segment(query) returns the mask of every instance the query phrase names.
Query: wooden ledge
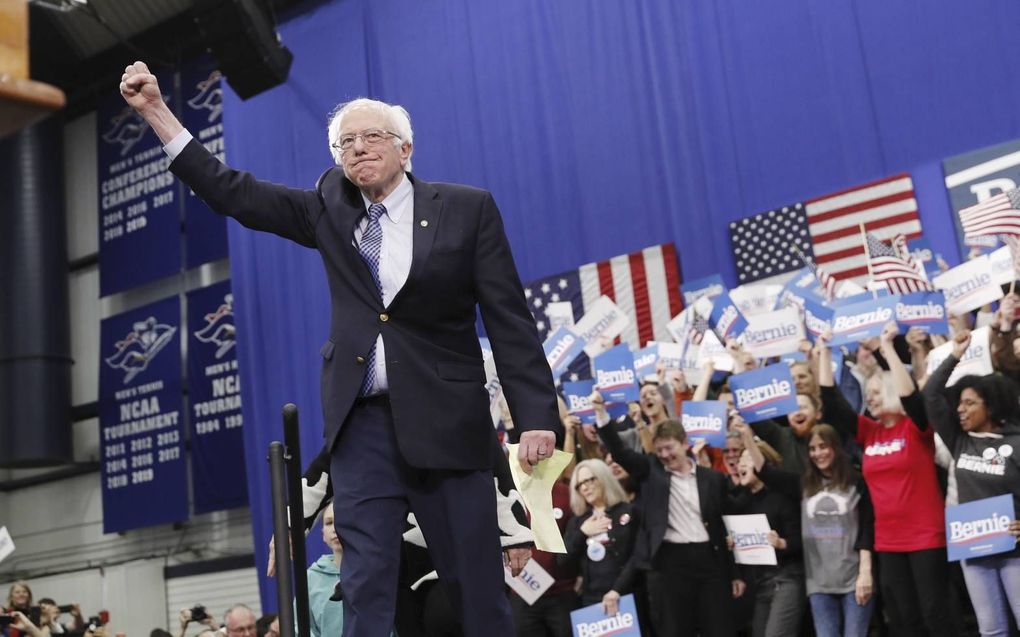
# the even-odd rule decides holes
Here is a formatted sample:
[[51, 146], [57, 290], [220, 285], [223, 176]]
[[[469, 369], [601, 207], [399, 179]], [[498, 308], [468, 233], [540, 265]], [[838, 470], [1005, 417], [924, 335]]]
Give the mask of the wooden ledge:
[[64, 106], [67, 98], [60, 89], [51, 85], [27, 79], [18, 78], [0, 73], [0, 137], [4, 137], [41, 119]]

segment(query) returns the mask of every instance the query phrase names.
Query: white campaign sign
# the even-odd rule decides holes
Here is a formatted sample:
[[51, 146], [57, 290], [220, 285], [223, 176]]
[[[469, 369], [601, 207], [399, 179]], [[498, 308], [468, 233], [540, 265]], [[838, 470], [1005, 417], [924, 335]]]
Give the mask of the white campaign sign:
[[866, 292], [864, 288], [850, 280], [844, 280], [837, 286], [835, 293], [835, 298], [845, 298], [862, 294]]
[[800, 312], [796, 306], [789, 306], [783, 309], [759, 315], [748, 317], [748, 327], [741, 336], [747, 351], [757, 358], [765, 358], [789, 353], [797, 350], [801, 340], [805, 338], [804, 324], [800, 316]]
[[6, 526], [0, 528], [0, 562], [1, 562], [12, 553], [15, 551], [15, 546], [8, 530]]
[[992, 265], [988, 255], [983, 255], [949, 270], [931, 281], [937, 289], [942, 289], [945, 295], [947, 309], [950, 314], [960, 315], [1002, 298], [1003, 293], [992, 272]]
[[[713, 362], [715, 371], [732, 371], [734, 362], [732, 357], [729, 352], [712, 331], [706, 331], [698, 351], [697, 366], [700, 370], [704, 366], [704, 362], [710, 358]], [[695, 380], [688, 376], [688, 382]]]
[[[986, 326], [971, 332], [971, 341], [961, 360], [957, 365], [947, 382], [947, 387], [954, 385], [961, 377], [972, 374], [982, 376], [992, 374], [993, 370], [989, 343], [990, 327]], [[927, 360], [927, 372], [929, 376], [952, 352], [953, 343], [950, 341], [930, 351]]]
[[575, 322], [573, 312], [572, 304], [569, 302], [551, 302], [546, 305], [545, 313], [549, 322], [548, 333], [551, 334], [562, 325], [573, 327]]
[[748, 284], [729, 290], [731, 300], [746, 318], [756, 315], [770, 312], [775, 305], [783, 288], [781, 285], [769, 284]]
[[1011, 283], [1014, 279], [1014, 270], [1011, 252], [1008, 246], [1005, 246], [996, 250], [989, 254], [992, 277], [996, 284], [1001, 285], [1006, 285]]
[[504, 566], [504, 575], [505, 583], [509, 586], [529, 605], [533, 605], [537, 600], [554, 582], [553, 578], [535, 559], [530, 559], [517, 577], [512, 577], [509, 566]]
[[748, 515], [724, 515], [723, 520], [727, 530], [733, 541], [734, 545], [733, 549], [735, 562], [739, 564], [756, 565], [778, 565], [775, 550], [768, 542], [767, 538], [770, 528], [767, 518], [765, 514], [750, 514]]
[[583, 350], [589, 357], [593, 357], [604, 352], [613, 346], [613, 339], [621, 333], [630, 323], [630, 318], [610, 299], [606, 296], [602, 296], [590, 306], [588, 311], [575, 325], [573, 329], [587, 344]]

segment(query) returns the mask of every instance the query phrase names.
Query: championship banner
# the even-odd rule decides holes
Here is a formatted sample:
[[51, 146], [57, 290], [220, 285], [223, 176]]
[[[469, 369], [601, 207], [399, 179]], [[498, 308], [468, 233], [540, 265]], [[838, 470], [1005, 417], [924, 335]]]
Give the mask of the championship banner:
[[610, 349], [594, 358], [592, 363], [596, 389], [603, 395], [607, 404], [637, 401], [639, 397], [637, 378], [634, 368], [634, 357], [626, 344], [621, 344]]
[[834, 347], [841, 345], [854, 343], [880, 335], [886, 323], [895, 320], [898, 297], [894, 296], [884, 296], [879, 298], [838, 304], [832, 318], [832, 340], [830, 345]]
[[584, 341], [568, 327], [562, 325], [552, 333], [543, 345], [547, 361], [552, 372], [552, 377], [556, 379], [566, 372], [570, 365], [580, 354], [584, 348]]
[[1014, 281], [1015, 275], [1011, 251], [1008, 246], [1004, 246], [995, 250], [988, 255], [989, 259], [990, 269], [994, 282], [999, 285], [1008, 285]]
[[[150, 127], [119, 95], [112, 94], [99, 102], [96, 113], [97, 131], [97, 157], [100, 296], [105, 296], [177, 273], [181, 268], [181, 232], [176, 180], [168, 170], [169, 159], [162, 150], [162, 144]], [[176, 101], [174, 94], [174, 75], [156, 73], [158, 82], [171, 109]]]
[[953, 268], [932, 280], [933, 285], [944, 292], [948, 312], [953, 315], [961, 315], [1002, 298], [1003, 292], [992, 273], [989, 255], [982, 255]]
[[[992, 374], [994, 370], [992, 362], [989, 343], [990, 326], [985, 326], [971, 332], [970, 344], [947, 381], [946, 386], [952, 386], [961, 378], [966, 375], [977, 375], [982, 376]], [[947, 342], [930, 351], [927, 360], [927, 371], [929, 375], [937, 369], [952, 352], [953, 342]]]
[[949, 334], [949, 328], [945, 308], [945, 301], [943, 292], [932, 292], [922, 291], [900, 296], [896, 308], [896, 318], [900, 331], [905, 334], [911, 327], [916, 327], [930, 334]]
[[229, 280], [193, 291], [187, 294], [188, 332], [188, 388], [190, 419], [190, 442], [194, 511], [198, 513], [235, 508], [248, 503], [240, 387], [235, 340], [236, 334], [232, 309], [233, 297]]
[[757, 358], [766, 358], [780, 355], [797, 350], [800, 343], [805, 337], [804, 323], [801, 318], [799, 310], [795, 307], [789, 307], [766, 314], [748, 317], [748, 326], [745, 330], [742, 337], [746, 350]]
[[580, 418], [582, 424], [595, 424], [596, 421], [594, 409], [591, 404], [590, 396], [594, 389], [595, 380], [579, 380], [581, 381], [567, 382], [562, 383], [564, 395], [564, 400], [568, 410], [571, 414]]
[[728, 418], [728, 410], [727, 403], [723, 401], [706, 400], [704, 401], [684, 401], [682, 405], [681, 423], [687, 433], [691, 446], [702, 440], [708, 445], [720, 449], [725, 446], [725, 441]]
[[929, 281], [941, 272], [938, 262], [937, 256], [931, 247], [928, 239], [924, 237], [920, 237], [907, 243], [911, 256], [915, 261], [922, 264]]
[[813, 344], [819, 336], [831, 329], [831, 323], [835, 310], [829, 306], [812, 299], [806, 299], [803, 307], [804, 315], [804, 325], [807, 339], [808, 338]]
[[[1016, 546], [1017, 539], [1009, 532], [1009, 524], [1016, 519], [1013, 497], [1010, 493], [945, 508], [948, 561], [956, 561], [1012, 551]], [[1007, 457], [1013, 453], [1012, 447], [1007, 444], [1000, 447], [998, 455]], [[984, 459], [975, 459], [975, 463]], [[957, 462], [964, 462], [963, 457]]]
[[771, 529], [765, 514], [750, 514], [746, 515], [724, 515], [723, 520], [729, 535], [733, 541], [733, 547], [734, 559], [737, 564], [754, 565], [777, 565], [777, 560], [775, 550], [768, 542], [767, 537]]
[[593, 357], [612, 347], [613, 339], [621, 333], [630, 323], [629, 317], [607, 296], [603, 296], [593, 303], [584, 315], [575, 325], [573, 330], [585, 343], [584, 351], [589, 357]]
[[744, 420], [749, 423], [776, 417], [797, 411], [796, 391], [789, 366], [783, 363], [779, 363], [734, 375], [729, 378], [730, 389], [733, 393], [734, 403]]
[[715, 274], [688, 282], [682, 283], [680, 287], [683, 297], [685, 306], [691, 305], [701, 298], [704, 297], [711, 299], [727, 291], [726, 287], [720, 274]]
[[728, 339], [740, 337], [747, 326], [747, 322], [727, 293], [723, 293], [714, 299], [711, 312], [708, 316], [709, 326], [724, 344]]
[[102, 460], [101, 479], [104, 533], [115, 533], [143, 527], [186, 520], [188, 516], [188, 484], [183, 443], [183, 409], [181, 379], [180, 301], [175, 297], [102, 320], [100, 344], [103, 360], [99, 376], [100, 445]]
[[[973, 206], [999, 194], [1017, 187], [1020, 182], [1020, 140], [1015, 140], [948, 158], [943, 161], [945, 182], [953, 212], [952, 218], [955, 225], [961, 246], [970, 246], [973, 242], [965, 241], [959, 218], [959, 212], [964, 209]], [[984, 242], [977, 242], [973, 245], [995, 248], [995, 244], [988, 245]], [[960, 252], [966, 256], [968, 247], [963, 247]], [[993, 237], [980, 237], [977, 239], [989, 239]]]
[[577, 610], [571, 611], [570, 616], [574, 637], [642, 637], [633, 594], [628, 594], [620, 597], [618, 604], [618, 613], [612, 616], [607, 616], [603, 610], [601, 602]]
[[[659, 351], [661, 344], [652, 342], [646, 347], [634, 352], [633, 356], [635, 373], [639, 382], [650, 376], [655, 376], [657, 364], [660, 358]], [[677, 347], [683, 349], [677, 344], [671, 344]]]
[[533, 605], [554, 582], [553, 578], [537, 561], [532, 559], [527, 562], [519, 574], [514, 578], [508, 565], [504, 567], [504, 582], [512, 589], [529, 605]]
[[[211, 57], [201, 56], [183, 65], [180, 72], [181, 84], [180, 116], [183, 124], [193, 135], [195, 139], [219, 159], [225, 162], [223, 126], [222, 122], [221, 75]], [[185, 220], [186, 264], [187, 269], [228, 257], [226, 218], [214, 213], [189, 189], [182, 184]]]

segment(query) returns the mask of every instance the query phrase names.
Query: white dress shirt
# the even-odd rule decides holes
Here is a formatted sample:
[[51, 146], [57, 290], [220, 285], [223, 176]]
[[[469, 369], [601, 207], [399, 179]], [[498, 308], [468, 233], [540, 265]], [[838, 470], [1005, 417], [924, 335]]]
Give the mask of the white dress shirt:
[[[408, 278], [412, 257], [413, 215], [413, 186], [405, 173], [398, 185], [381, 203], [386, 207], [386, 214], [379, 218], [383, 236], [380, 254], [379, 273], [383, 306], [388, 307]], [[386, 373], [384, 344], [381, 334], [376, 339], [376, 369], [375, 382], [369, 393], [374, 395], [388, 390], [388, 378]], [[164, 146], [164, 151], [172, 162], [194, 137], [185, 129]], [[368, 222], [367, 214], [361, 218], [355, 228], [353, 244], [356, 250]], [[366, 211], [373, 202], [362, 195]]]

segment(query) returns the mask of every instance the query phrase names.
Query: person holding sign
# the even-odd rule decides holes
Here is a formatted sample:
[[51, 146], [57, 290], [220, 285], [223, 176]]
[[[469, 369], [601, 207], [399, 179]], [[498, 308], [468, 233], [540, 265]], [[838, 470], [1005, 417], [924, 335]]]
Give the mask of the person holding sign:
[[895, 635], [917, 635], [924, 626], [931, 636], [953, 635], [949, 604], [943, 500], [936, 476], [934, 432], [929, 426], [923, 398], [892, 344], [898, 330], [895, 321], [885, 324], [879, 340], [879, 351], [889, 365], [889, 371], [874, 373], [865, 384], [865, 399], [870, 416], [858, 415], [834, 386], [828, 333], [820, 336], [819, 379], [826, 418], [842, 434], [853, 437], [864, 450], [862, 469], [875, 509], [875, 546], [881, 575], [880, 587]]
[[402, 107], [364, 98], [339, 106], [329, 118], [328, 145], [333, 161], [311, 190], [269, 183], [224, 165], [184, 128], [163, 99], [157, 79], [142, 61], [126, 66], [119, 87], [122, 97], [150, 126], [164, 144], [172, 172], [217, 213], [233, 217], [247, 227], [275, 234], [320, 252], [329, 284], [332, 312], [329, 337], [321, 348], [324, 436], [331, 451], [337, 533], [345, 540], [344, 633], [349, 637], [386, 636], [394, 618], [402, 528], [409, 512], [413, 512], [426, 537], [438, 571], [469, 637], [513, 635], [511, 611], [505, 595], [490, 456], [491, 416], [476, 322], [479, 308], [492, 348], [498, 375], [520, 438], [518, 461], [526, 471], [554, 453], [560, 428], [551, 373], [512, 256], [498, 208], [489, 192], [466, 186], [425, 182], [410, 173], [414, 145], [410, 116]]
[[[739, 462], [740, 485], [731, 492], [730, 512], [740, 515], [764, 514], [769, 522], [768, 542], [775, 550], [777, 562], [775, 566], [756, 565], [744, 566], [742, 572], [746, 574], [750, 588], [754, 592], [755, 604], [752, 622], [755, 637], [780, 637], [799, 634], [804, 608], [804, 567], [801, 550], [802, 544], [800, 518], [798, 510], [799, 494], [796, 489], [768, 488], [758, 473], [758, 467], [765, 471], [766, 459], [758, 445], [762, 444], [752, 438], [747, 425], [739, 425], [745, 444], [745, 450]], [[779, 472], [796, 481], [796, 475], [788, 472]]]
[[[953, 456], [959, 501], [963, 504], [1005, 494], [1012, 495], [1014, 519], [1020, 508], [1020, 422], [1016, 411], [1020, 400], [1020, 390], [1014, 382], [998, 374], [983, 376], [968, 375], [960, 378], [951, 389], [945, 385], [970, 344], [970, 331], [960, 330], [954, 335], [952, 352], [930, 377], [923, 392], [932, 423]], [[962, 560], [964, 577], [982, 635], [1008, 635], [1010, 628], [1010, 613], [1020, 624], [1020, 546], [1008, 552]], [[1013, 519], [1009, 524], [1009, 533], [1020, 537], [1020, 521]]]
[[657, 426], [653, 438], [656, 457], [635, 452], [624, 445], [611, 422], [601, 395], [594, 391], [592, 395], [600, 435], [613, 457], [630, 475], [639, 490], [644, 510], [643, 523], [638, 531], [634, 553], [635, 567], [646, 572], [651, 619], [657, 635], [666, 636], [732, 636], [732, 599], [742, 596], [746, 586], [736, 573], [733, 556], [726, 543], [726, 532], [722, 517], [727, 501], [727, 480], [721, 473], [697, 467], [689, 455], [690, 448], [685, 431], [679, 421], [669, 420]]
[[568, 523], [563, 537], [567, 554], [558, 556], [558, 563], [565, 565], [576, 565], [582, 578], [581, 594], [581, 607], [601, 603], [607, 616], [616, 615], [620, 595], [630, 593], [634, 582], [634, 568], [631, 559], [639, 521], [638, 512], [628, 501], [622, 488], [604, 461], [592, 459], [580, 462], [575, 468], [570, 483], [570, 505], [574, 515]]

